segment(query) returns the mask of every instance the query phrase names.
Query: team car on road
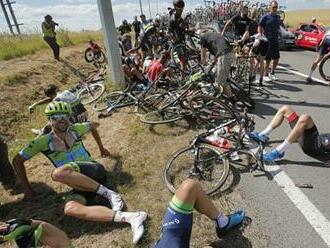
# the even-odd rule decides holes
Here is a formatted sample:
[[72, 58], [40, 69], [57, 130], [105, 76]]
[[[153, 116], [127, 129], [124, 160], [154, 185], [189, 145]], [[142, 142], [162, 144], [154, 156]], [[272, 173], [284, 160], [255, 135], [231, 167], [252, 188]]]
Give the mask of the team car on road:
[[317, 48], [319, 45], [326, 32], [326, 30], [324, 26], [312, 23], [312, 24], [303, 23], [299, 25], [299, 26], [294, 32], [296, 36], [296, 45], [297, 47], [310, 48]]

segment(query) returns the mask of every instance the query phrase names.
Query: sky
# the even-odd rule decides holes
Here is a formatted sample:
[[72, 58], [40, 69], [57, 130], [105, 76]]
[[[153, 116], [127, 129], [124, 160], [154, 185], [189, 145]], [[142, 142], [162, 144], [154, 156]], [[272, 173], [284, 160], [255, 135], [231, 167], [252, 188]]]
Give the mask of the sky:
[[[95, 30], [100, 29], [101, 26], [98, 13], [97, 0], [16, 0], [16, 2], [13, 6], [18, 22], [25, 24], [20, 28], [25, 32], [36, 32], [40, 31], [40, 26], [44, 16], [48, 14], [52, 15], [55, 21], [59, 23], [61, 27], [76, 31], [85, 30]], [[113, 11], [116, 25], [119, 26], [122, 20], [127, 19], [130, 23], [133, 19], [133, 16], [139, 15], [140, 11], [139, 4], [139, 0], [112, 0]], [[288, 10], [315, 8], [330, 8], [330, 0], [278, 0], [279, 4], [286, 6]], [[150, 0], [151, 6], [151, 15], [154, 16], [158, 13], [165, 12], [167, 7], [171, 6], [172, 0]], [[203, 0], [186, 0], [186, 11], [193, 9], [197, 6], [203, 6]], [[8, 28], [2, 11], [0, 9], [0, 32], [8, 32]], [[144, 13], [149, 17], [148, 0], [142, 0], [143, 8]], [[270, 0], [260, 0], [258, 1], [268, 3]]]

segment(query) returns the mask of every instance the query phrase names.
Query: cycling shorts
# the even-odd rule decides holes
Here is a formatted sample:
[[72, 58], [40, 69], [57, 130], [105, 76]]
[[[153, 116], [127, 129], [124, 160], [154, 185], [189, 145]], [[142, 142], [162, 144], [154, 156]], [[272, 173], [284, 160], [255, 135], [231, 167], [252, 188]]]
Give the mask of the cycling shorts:
[[325, 38], [325, 39], [322, 44], [319, 48], [319, 53], [320, 55], [324, 55], [328, 53], [329, 52], [330, 44], [330, 38]]
[[269, 48], [269, 43], [270, 42], [261, 40], [257, 43], [259, 44], [256, 46], [253, 45], [252, 48], [252, 53], [257, 56], [259, 56], [259, 55], [263, 57], [265, 57]]
[[171, 201], [170, 205], [167, 209], [163, 218], [162, 227], [162, 232], [161, 237], [153, 247], [154, 248], [169, 248], [167, 247], [176, 248], [188, 248], [189, 246], [192, 228], [193, 222], [193, 218], [192, 214], [193, 206], [182, 202], [174, 196]]
[[[71, 168], [75, 171], [85, 175], [92, 179], [101, 184], [104, 184], [106, 181], [106, 171], [104, 167], [100, 164], [96, 162], [86, 162], [79, 161], [75, 162], [71, 162], [63, 166]], [[84, 205], [91, 205], [95, 203], [95, 197], [98, 195], [94, 192], [88, 192], [76, 190], [75, 189], [71, 191], [64, 197], [65, 202], [72, 201], [77, 201]]]

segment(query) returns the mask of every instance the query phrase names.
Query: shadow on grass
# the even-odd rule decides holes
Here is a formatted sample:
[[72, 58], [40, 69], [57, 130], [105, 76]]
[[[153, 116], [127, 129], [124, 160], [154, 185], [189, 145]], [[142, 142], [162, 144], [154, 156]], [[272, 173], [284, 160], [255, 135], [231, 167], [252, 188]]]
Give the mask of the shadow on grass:
[[62, 59], [61, 58], [60, 62], [71, 71], [71, 72], [82, 80], [86, 79], [87, 75], [84, 74], [80, 72], [80, 70], [71, 65], [69, 61]]

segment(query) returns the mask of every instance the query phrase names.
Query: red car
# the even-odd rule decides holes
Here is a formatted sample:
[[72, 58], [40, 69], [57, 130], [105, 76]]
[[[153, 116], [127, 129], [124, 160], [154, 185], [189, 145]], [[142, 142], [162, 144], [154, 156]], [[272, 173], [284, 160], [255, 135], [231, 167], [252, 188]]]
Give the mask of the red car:
[[296, 37], [295, 43], [297, 47], [311, 48], [315, 48], [318, 47], [323, 37], [326, 32], [326, 29], [321, 25], [316, 24], [312, 23], [310, 24], [302, 23], [297, 29], [292, 31], [295, 33]]

